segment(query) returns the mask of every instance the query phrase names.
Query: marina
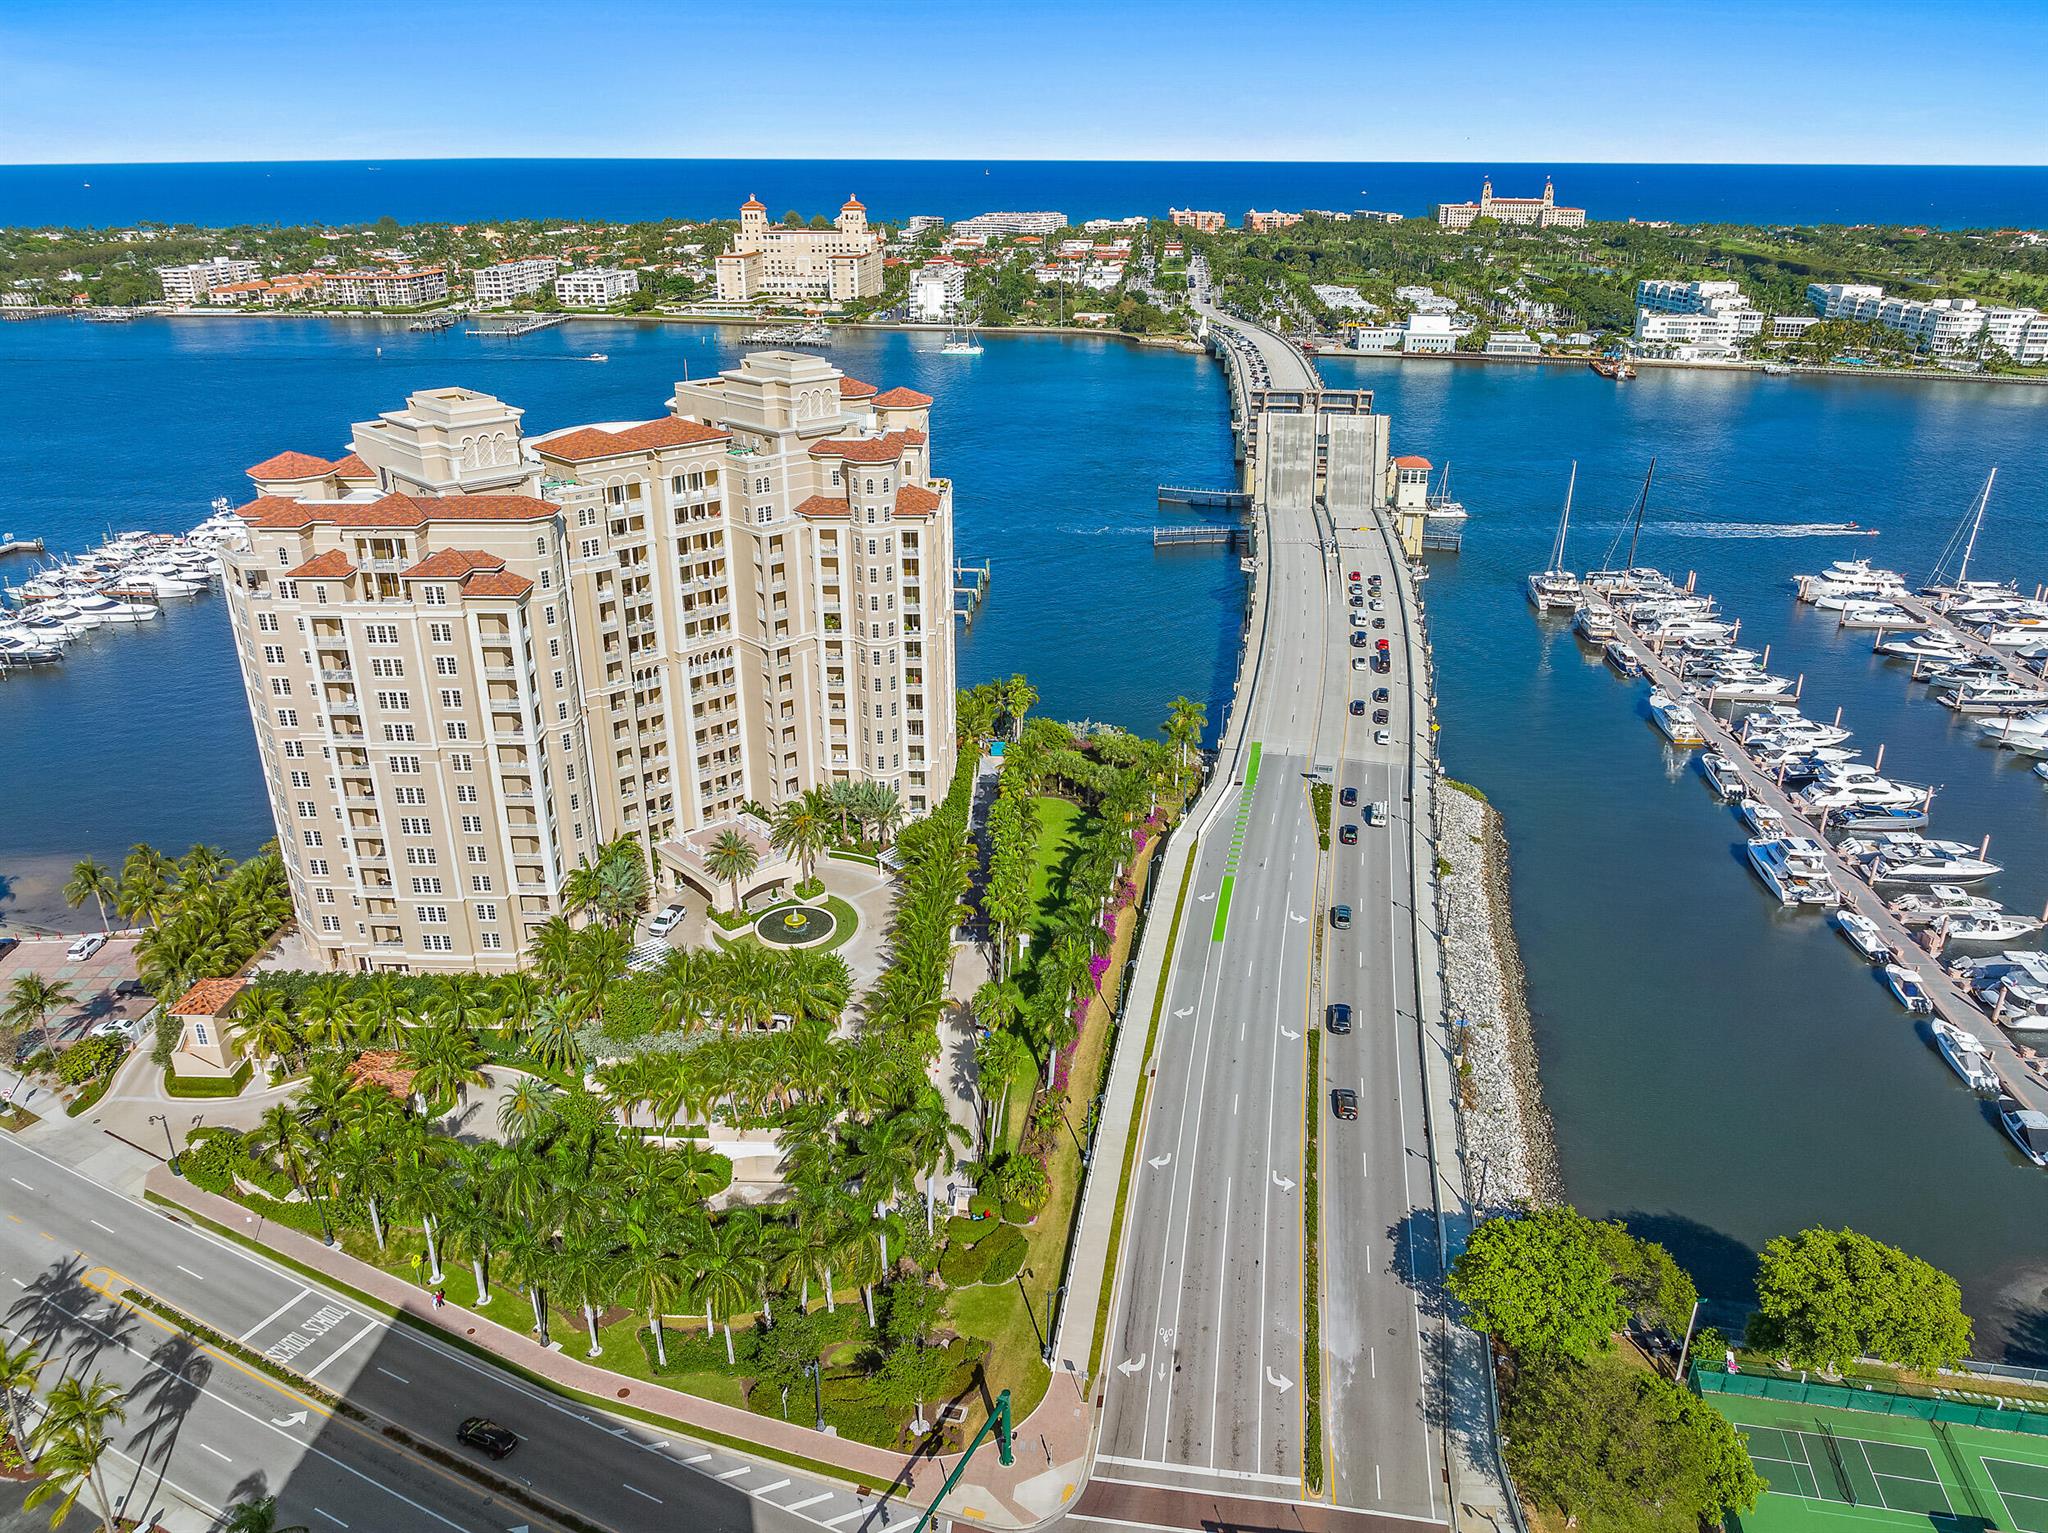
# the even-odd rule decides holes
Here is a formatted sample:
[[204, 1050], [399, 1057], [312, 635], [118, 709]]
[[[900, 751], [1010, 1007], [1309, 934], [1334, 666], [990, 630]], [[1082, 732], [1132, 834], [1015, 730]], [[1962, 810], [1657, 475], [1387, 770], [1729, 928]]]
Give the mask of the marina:
[[220, 574], [216, 548], [239, 533], [239, 524], [222, 502], [201, 525], [187, 535], [134, 531], [111, 534], [97, 547], [85, 553], [47, 563], [0, 589], [0, 673], [58, 664], [71, 644], [105, 629], [150, 622], [161, 617], [165, 600], [200, 595], [216, 586]]

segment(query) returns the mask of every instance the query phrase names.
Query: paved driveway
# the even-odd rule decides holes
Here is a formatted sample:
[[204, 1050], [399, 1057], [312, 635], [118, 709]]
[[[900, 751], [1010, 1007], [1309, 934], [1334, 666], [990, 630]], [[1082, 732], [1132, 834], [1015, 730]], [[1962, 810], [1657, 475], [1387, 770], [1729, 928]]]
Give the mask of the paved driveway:
[[65, 956], [74, 937], [28, 937], [0, 958], [0, 994], [21, 974], [33, 973], [69, 984], [78, 1004], [53, 1016], [50, 1029], [59, 1046], [83, 1037], [91, 1026], [112, 1016], [130, 1020], [148, 1011], [153, 1003], [147, 996], [117, 997], [112, 993], [117, 983], [137, 977], [134, 936], [116, 934], [91, 958], [74, 963]]

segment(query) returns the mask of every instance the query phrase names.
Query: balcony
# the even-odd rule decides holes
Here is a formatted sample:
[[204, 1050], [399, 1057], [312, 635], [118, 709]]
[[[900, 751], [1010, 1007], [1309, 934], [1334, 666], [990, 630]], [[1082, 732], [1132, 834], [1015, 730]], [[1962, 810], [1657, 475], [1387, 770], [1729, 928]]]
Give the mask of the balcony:
[[352, 669], [342, 667], [340, 668], [323, 668], [319, 673], [323, 682], [336, 683], [353, 683], [355, 679], [355, 674]]

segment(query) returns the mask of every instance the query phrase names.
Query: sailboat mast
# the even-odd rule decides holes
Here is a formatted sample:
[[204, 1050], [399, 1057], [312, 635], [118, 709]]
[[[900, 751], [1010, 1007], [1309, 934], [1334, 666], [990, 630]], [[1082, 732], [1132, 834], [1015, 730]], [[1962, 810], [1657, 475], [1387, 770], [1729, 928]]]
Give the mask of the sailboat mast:
[[1576, 478], [1576, 460], [1572, 460], [1566, 498], [1554, 544], [1549, 566], [1553, 572], [1563, 569], [1563, 557]]
[[1979, 498], [1970, 533], [1963, 555], [1956, 582], [1958, 588], [1966, 583], [1969, 564], [1974, 550], [1974, 546], [1995, 480], [1997, 469], [1995, 465], [1991, 470]]
[[1651, 485], [1653, 481], [1656, 461], [1654, 456], [1647, 470], [1645, 480], [1639, 495], [1630, 541], [1629, 552], [1624, 568], [1634, 570], [1637, 549]]

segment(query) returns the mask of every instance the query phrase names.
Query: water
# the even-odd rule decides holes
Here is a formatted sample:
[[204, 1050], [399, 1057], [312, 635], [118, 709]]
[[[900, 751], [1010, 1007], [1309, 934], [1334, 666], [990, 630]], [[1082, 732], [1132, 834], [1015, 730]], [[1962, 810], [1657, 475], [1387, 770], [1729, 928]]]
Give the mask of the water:
[[[966, 562], [993, 561], [992, 594], [960, 644], [959, 673], [964, 683], [1028, 670], [1048, 712], [1153, 730], [1183, 690], [1222, 713], [1236, 640], [1217, 615], [1242, 609], [1237, 561], [1218, 550], [1155, 555], [1151, 543], [1156, 485], [1171, 480], [1226, 484], [1231, 471], [1226, 388], [1208, 358], [1090, 338], [988, 340], [982, 357], [940, 357], [938, 335], [846, 333], [827, 355], [848, 373], [885, 387], [902, 383], [934, 395], [935, 467], [956, 480], [956, 551]], [[243, 502], [253, 493], [240, 469], [287, 447], [337, 456], [352, 422], [400, 405], [410, 389], [453, 382], [492, 392], [524, 408], [526, 429], [660, 415], [677, 379], [737, 363], [740, 330], [580, 321], [512, 342], [409, 333], [397, 322], [288, 319], [0, 325], [0, 402], [15, 426], [0, 439], [0, 481], [12, 490], [0, 530], [43, 535], [52, 551], [86, 548], [112, 528], [190, 529], [218, 494]], [[56, 892], [76, 856], [116, 859], [137, 839], [180, 850], [198, 840], [246, 854], [272, 833], [222, 599], [169, 602], [164, 620], [77, 643], [61, 665], [0, 682], [0, 919], [47, 920], [64, 910]], [[0, 564], [0, 578], [19, 579], [32, 565], [19, 557]]]
[[[1689, 757], [1667, 749], [1647, 720], [1643, 686], [1622, 684], [1562, 626], [1536, 622], [1520, 584], [1548, 555], [1571, 457], [1580, 461], [1570, 565], [1599, 564], [1654, 452], [1659, 472], [1639, 558], [1680, 575], [1692, 569], [1781, 674], [1805, 673], [1804, 710], [1827, 719], [1838, 704], [1867, 758], [1884, 742], [1887, 773], [1936, 785], [1935, 833], [1974, 843], [1986, 832], [2007, 872], [1982, 887], [2016, 910], [2048, 902], [2048, 788], [1871, 652], [1871, 640], [1794, 601], [1789, 577], [1856, 555], [1923, 577], [1993, 463], [2003, 465], [1973, 572], [2048, 580], [2048, 393], [2036, 389], [1744, 377], [1662, 369], [1619, 388], [1579, 369], [1323, 361], [1330, 382], [1368, 384], [1394, 420], [1394, 446], [1453, 463], [1453, 488], [1473, 513], [1461, 556], [1436, 560], [1426, 594], [1439, 663], [1445, 769], [1482, 787], [1504, 814], [1513, 850], [1515, 915], [1567, 1192], [1588, 1213], [1625, 1216], [1672, 1247], [1714, 1299], [1740, 1299], [1762, 1241], [1811, 1224], [1849, 1225], [1911, 1249], [1961, 1278], [1983, 1356], [2048, 1360], [2048, 1177], [2021, 1162], [1863, 964], [1818, 916], [1780, 913], [1742, 861], [1740, 822], [1711, 799]], [[1853, 521], [1883, 529], [1876, 539], [1787, 535], [1802, 524]]]
[[772, 210], [829, 211], [856, 192], [883, 221], [930, 213], [955, 219], [994, 209], [1058, 209], [1076, 220], [1141, 213], [1162, 217], [1174, 205], [1226, 210], [1235, 223], [1248, 207], [1355, 209], [1363, 206], [1423, 215], [1437, 202], [1471, 200], [1489, 172], [1500, 195], [1538, 195], [1546, 173], [1554, 176], [1560, 202], [1585, 207], [1592, 218], [1759, 223], [1869, 223], [1988, 227], [2037, 222], [2048, 199], [2048, 167], [1030, 161], [484, 160], [0, 166], [0, 224], [110, 226], [148, 220], [206, 225], [356, 223], [391, 216], [402, 222], [527, 218], [731, 218], [746, 196], [758, 194]]

